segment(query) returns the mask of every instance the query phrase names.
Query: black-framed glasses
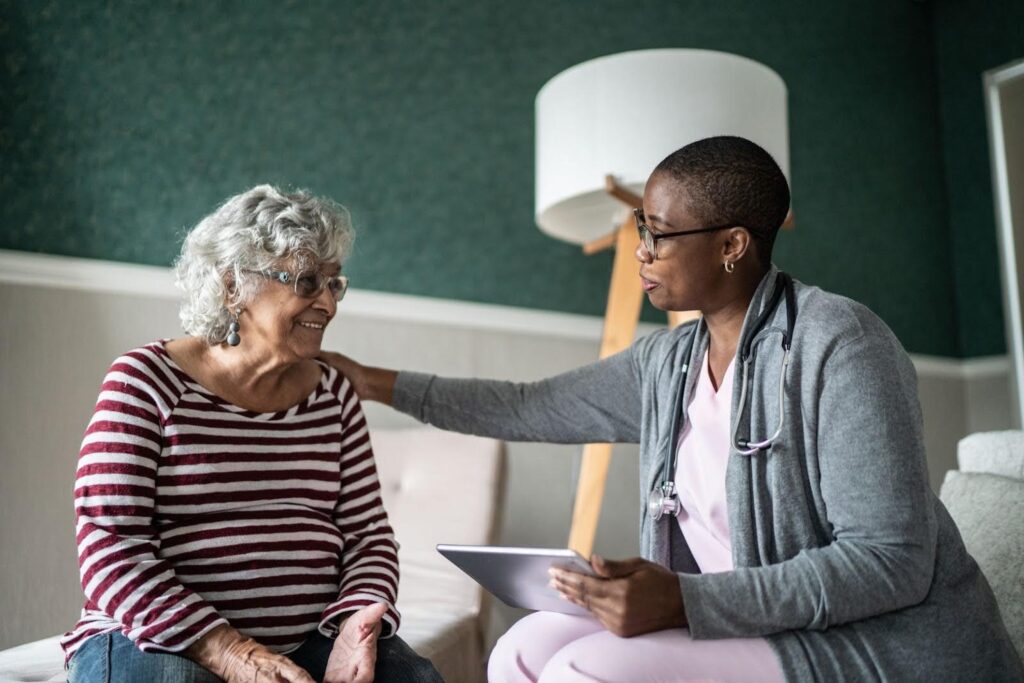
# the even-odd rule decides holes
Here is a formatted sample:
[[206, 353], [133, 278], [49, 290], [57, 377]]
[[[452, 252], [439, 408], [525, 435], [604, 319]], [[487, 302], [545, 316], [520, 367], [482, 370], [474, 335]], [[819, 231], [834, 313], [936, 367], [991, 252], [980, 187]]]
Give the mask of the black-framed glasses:
[[348, 286], [348, 278], [342, 275], [330, 276], [316, 270], [309, 270], [296, 273], [279, 270], [269, 270], [265, 271], [254, 271], [270, 279], [286, 285], [291, 285], [296, 295], [302, 298], [313, 299], [318, 297], [325, 288], [329, 290], [336, 302], [340, 302], [345, 296]]
[[641, 242], [646, 250], [654, 259], [658, 259], [657, 246], [659, 240], [687, 235], [713, 232], [736, 227], [734, 223], [723, 225], [676, 232], [660, 233], [654, 233], [646, 223], [643, 209], [635, 208], [633, 212]]

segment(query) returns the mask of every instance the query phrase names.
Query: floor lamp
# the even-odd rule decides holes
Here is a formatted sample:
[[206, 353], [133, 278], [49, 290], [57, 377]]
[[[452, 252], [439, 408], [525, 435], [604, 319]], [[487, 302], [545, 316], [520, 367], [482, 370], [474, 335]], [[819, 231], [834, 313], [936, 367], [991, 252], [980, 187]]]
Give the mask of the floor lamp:
[[[633, 340], [638, 324], [643, 295], [634, 254], [639, 241], [631, 209], [640, 205], [644, 182], [660, 160], [674, 150], [693, 141], [715, 135], [739, 135], [758, 143], [773, 156], [789, 178], [789, 166], [786, 88], [780, 76], [766, 66], [737, 55], [707, 50], [659, 49], [621, 53], [590, 60], [559, 73], [542, 87], [536, 99], [536, 178], [535, 211], [538, 228], [552, 237], [582, 245], [587, 254], [614, 247], [615, 253], [600, 352], [602, 359], [627, 347]], [[612, 445], [597, 443], [584, 446], [568, 546], [587, 557], [592, 553], [611, 455]], [[674, 325], [698, 315], [694, 312], [670, 312], [669, 323]]]

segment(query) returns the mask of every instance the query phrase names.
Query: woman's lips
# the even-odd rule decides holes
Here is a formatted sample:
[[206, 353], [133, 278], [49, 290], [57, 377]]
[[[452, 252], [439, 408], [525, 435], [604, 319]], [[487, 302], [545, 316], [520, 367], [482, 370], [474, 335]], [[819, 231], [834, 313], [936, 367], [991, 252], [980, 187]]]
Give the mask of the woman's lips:
[[659, 283], [653, 281], [648, 279], [641, 276], [642, 285], [645, 292], [649, 292], [659, 286]]

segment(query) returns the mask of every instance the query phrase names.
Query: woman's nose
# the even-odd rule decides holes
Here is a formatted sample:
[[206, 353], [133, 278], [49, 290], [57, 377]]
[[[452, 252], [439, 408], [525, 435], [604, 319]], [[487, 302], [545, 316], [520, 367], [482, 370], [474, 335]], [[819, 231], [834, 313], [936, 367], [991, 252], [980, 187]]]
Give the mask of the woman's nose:
[[338, 305], [334, 294], [329, 287], [324, 287], [314, 301], [314, 307], [322, 309], [326, 311], [329, 317], [333, 317], [337, 309]]
[[636, 259], [642, 263], [651, 263], [654, 259], [652, 254], [647, 249], [642, 239], [638, 244], [635, 253]]

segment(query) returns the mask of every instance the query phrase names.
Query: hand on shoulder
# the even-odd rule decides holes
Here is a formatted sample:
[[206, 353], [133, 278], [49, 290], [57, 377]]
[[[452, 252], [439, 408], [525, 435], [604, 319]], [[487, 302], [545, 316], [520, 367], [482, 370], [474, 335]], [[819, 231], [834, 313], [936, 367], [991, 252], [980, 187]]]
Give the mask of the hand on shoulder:
[[342, 354], [335, 352], [323, 351], [318, 355], [318, 359], [336, 369], [349, 380], [361, 400], [368, 401], [375, 401], [390, 405], [392, 401], [394, 388], [398, 373], [392, 370], [365, 366]]

